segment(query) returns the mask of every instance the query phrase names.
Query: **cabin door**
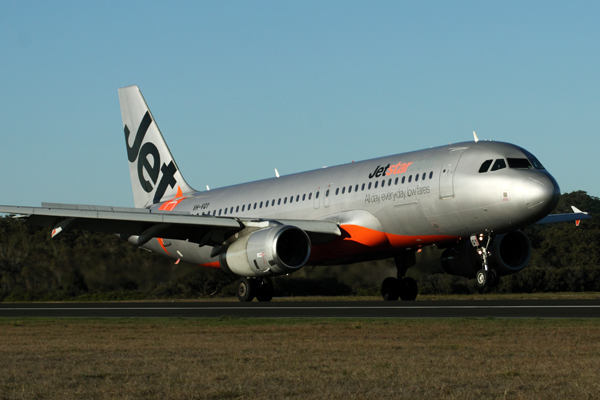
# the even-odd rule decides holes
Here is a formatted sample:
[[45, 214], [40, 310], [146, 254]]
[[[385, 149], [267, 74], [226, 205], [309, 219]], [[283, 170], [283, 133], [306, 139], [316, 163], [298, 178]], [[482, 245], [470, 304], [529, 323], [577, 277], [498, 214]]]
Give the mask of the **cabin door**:
[[450, 151], [441, 167], [439, 183], [439, 196], [441, 199], [454, 197], [454, 175], [459, 161], [465, 149], [455, 149]]

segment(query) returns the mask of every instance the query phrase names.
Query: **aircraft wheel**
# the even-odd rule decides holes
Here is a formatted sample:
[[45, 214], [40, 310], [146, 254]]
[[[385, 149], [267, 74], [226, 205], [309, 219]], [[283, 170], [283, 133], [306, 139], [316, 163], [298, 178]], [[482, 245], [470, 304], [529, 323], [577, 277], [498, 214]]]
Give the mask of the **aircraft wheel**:
[[381, 289], [382, 296], [384, 300], [389, 301], [397, 301], [400, 296], [400, 282], [397, 278], [389, 277], [383, 281]]
[[495, 270], [491, 270], [489, 271], [488, 272], [488, 277], [489, 283], [486, 285], [489, 287], [497, 287], [500, 283], [500, 279], [496, 271]]
[[418, 294], [418, 286], [415, 280], [409, 277], [402, 278], [401, 285], [400, 298], [404, 301], [414, 301]]
[[237, 296], [240, 302], [250, 302], [254, 299], [256, 291], [256, 286], [253, 281], [254, 280], [244, 277], [243, 277], [238, 280], [237, 285]]
[[257, 300], [260, 302], [269, 302], [273, 298], [273, 294], [274, 290], [272, 280], [269, 278], [263, 278], [258, 281], [258, 289], [256, 295]]
[[481, 269], [476, 274], [476, 281], [477, 285], [479, 288], [483, 288], [487, 286], [489, 282], [489, 274], [487, 270]]

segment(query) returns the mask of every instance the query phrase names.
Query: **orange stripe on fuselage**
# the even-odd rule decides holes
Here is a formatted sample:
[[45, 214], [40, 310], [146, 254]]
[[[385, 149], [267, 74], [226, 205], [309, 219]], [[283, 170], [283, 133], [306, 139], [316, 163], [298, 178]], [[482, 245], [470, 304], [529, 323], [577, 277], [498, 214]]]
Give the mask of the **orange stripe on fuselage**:
[[220, 263], [218, 262], [211, 262], [209, 263], [201, 264], [197, 264], [200, 266], [209, 268], [213, 268], [220, 269]]
[[434, 235], [408, 236], [386, 233], [356, 225], [340, 225], [342, 235], [331, 242], [326, 244], [312, 247], [311, 252], [310, 261], [315, 262], [323, 260], [332, 260], [338, 258], [345, 258], [366, 253], [383, 252], [392, 252], [403, 248], [430, 245], [435, 243], [439, 243], [456, 240], [458, 237], [443, 235]]
[[[409, 236], [386, 233], [356, 225], [340, 225], [342, 235], [331, 242], [323, 245], [312, 246], [309, 262], [315, 262], [339, 259], [346, 259], [364, 254], [381, 252], [384, 253], [392, 253], [403, 248], [412, 248], [457, 240], [459, 237], [444, 235], [431, 235]], [[220, 268], [220, 263], [218, 261], [201, 264], [199, 266], [211, 268]], [[162, 238], [158, 241], [162, 245]], [[166, 251], [166, 247], [162, 247]]]

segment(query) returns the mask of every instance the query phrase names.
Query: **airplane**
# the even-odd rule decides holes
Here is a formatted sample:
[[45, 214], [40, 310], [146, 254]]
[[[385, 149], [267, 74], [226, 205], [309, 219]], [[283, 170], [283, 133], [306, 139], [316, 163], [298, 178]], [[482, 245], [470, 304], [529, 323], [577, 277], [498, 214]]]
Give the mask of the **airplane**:
[[53, 238], [72, 229], [114, 233], [134, 245], [171, 258], [209, 268], [218, 268], [237, 277], [237, 296], [240, 301], [270, 301], [273, 296], [272, 277], [293, 273], [306, 265], [325, 266], [394, 258], [398, 276], [385, 278], [380, 291], [384, 300], [415, 300], [418, 293], [417, 282], [405, 274], [416, 263], [415, 253], [427, 245], [444, 249], [439, 264], [446, 273], [475, 279], [480, 288], [499, 284], [499, 277], [519, 272], [528, 264], [532, 249], [529, 238], [520, 230], [530, 224], [585, 220], [592, 217], [574, 207], [574, 213], [548, 215], [558, 204], [560, 190], [557, 182], [532, 153], [516, 145], [501, 142], [474, 140], [282, 176], [276, 171], [277, 177], [199, 192], [188, 185], [174, 159], [139, 88], [131, 86], [118, 89], [135, 208], [42, 203], [42, 207], [0, 206], [0, 212], [25, 218], [28, 225], [51, 227]]

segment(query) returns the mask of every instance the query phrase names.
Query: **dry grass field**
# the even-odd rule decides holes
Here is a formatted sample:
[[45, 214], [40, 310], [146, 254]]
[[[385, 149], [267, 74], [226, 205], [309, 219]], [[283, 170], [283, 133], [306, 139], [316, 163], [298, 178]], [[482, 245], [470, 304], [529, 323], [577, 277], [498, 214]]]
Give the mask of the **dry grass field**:
[[0, 399], [281, 399], [392, 399], [600, 399], [600, 320], [498, 320], [492, 319], [430, 320], [283, 320], [237, 319], [0, 319]]

